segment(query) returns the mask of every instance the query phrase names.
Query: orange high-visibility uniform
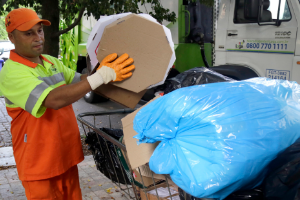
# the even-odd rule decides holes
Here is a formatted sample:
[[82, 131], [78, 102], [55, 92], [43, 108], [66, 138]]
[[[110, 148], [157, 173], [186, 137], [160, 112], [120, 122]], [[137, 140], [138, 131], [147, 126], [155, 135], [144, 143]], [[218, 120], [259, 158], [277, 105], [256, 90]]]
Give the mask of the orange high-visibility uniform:
[[25, 189], [26, 196], [28, 200], [46, 199], [48, 200], [52, 199], [59, 200], [82, 200], [82, 195], [79, 183], [78, 169], [76, 164], [67, 171], [61, 175], [52, 178], [34, 181], [21, 181]]
[[19, 177], [20, 181], [29, 181], [47, 179], [61, 175], [80, 162], [84, 159], [79, 131], [72, 105], [56, 110], [43, 107], [42, 103], [49, 93], [55, 88], [80, 81], [80, 74], [66, 67], [56, 58], [46, 55], [41, 55], [44, 66], [30, 61], [20, 56], [11, 50], [10, 58], [5, 64], [0, 73], [0, 89], [5, 97], [7, 112], [12, 119], [11, 126], [13, 149]]

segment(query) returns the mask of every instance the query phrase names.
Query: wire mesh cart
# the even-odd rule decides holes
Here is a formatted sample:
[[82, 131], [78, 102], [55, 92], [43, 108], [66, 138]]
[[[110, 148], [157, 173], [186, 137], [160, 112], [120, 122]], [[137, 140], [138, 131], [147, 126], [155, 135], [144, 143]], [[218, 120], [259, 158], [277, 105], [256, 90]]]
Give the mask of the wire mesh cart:
[[[81, 123], [83, 131], [86, 136], [86, 141], [95, 161], [97, 169], [114, 183], [118, 187], [123, 191], [126, 197], [130, 199], [154, 200], [156, 199], [173, 200], [186, 199], [186, 193], [181, 190], [179, 199], [178, 187], [174, 187], [173, 183], [168, 175], [159, 175], [159, 177], [151, 171], [148, 166], [142, 166], [135, 169], [131, 168], [127, 155], [126, 146], [122, 143], [123, 139], [123, 133], [121, 125], [121, 118], [134, 111], [131, 109], [122, 109], [118, 110], [82, 113], [77, 116], [77, 120]], [[145, 176], [145, 168], [149, 172]]]

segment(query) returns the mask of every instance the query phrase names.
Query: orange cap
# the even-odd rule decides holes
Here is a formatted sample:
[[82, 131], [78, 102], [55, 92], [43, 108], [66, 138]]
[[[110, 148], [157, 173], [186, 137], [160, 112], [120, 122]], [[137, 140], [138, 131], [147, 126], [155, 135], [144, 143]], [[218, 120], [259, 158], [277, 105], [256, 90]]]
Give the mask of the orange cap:
[[6, 31], [10, 33], [11, 32], [16, 29], [20, 31], [26, 31], [30, 29], [35, 25], [40, 22], [47, 26], [49, 26], [51, 25], [50, 21], [41, 19], [38, 16], [36, 12], [30, 9], [26, 8], [19, 8], [13, 10], [6, 16], [5, 21]]

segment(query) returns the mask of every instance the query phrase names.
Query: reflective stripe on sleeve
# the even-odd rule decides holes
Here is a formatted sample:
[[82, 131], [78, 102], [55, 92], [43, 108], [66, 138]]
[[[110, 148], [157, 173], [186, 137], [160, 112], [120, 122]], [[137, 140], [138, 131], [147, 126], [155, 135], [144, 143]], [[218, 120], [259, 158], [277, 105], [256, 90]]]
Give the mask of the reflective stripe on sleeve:
[[9, 105], [13, 105], [15, 103], [13, 103], [8, 99], [5, 97], [4, 96], [5, 102], [5, 103]]
[[41, 83], [34, 88], [31, 92], [28, 99], [27, 100], [25, 107], [25, 110], [29, 112], [30, 113], [31, 113], [33, 109], [39, 98], [42, 94], [49, 86], [50, 85], [48, 85], [44, 82]]
[[79, 82], [81, 80], [80, 76], [82, 75], [79, 73], [75, 72], [75, 75], [71, 83], [71, 84]]
[[38, 79], [43, 81], [50, 86], [50, 85], [54, 85], [62, 81], [65, 81], [63, 73], [59, 73], [52, 76], [48, 77], [38, 77]]

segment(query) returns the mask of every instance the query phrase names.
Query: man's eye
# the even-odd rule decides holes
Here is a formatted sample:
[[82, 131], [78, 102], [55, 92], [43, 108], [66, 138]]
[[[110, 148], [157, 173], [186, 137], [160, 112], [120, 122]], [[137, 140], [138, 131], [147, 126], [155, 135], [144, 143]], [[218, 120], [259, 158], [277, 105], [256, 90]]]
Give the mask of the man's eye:
[[25, 34], [28, 36], [32, 35], [31, 34], [30, 32]]

